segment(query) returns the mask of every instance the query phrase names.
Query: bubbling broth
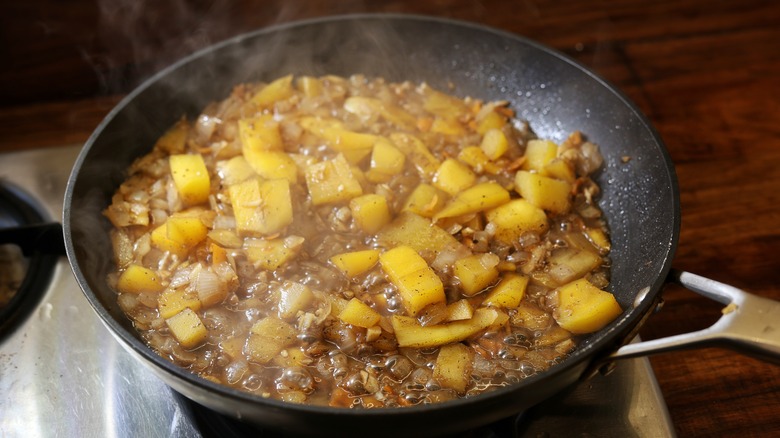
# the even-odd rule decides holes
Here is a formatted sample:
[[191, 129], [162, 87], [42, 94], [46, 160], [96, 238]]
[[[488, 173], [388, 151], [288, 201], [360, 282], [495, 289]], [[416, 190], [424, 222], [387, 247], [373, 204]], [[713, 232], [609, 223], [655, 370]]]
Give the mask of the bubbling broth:
[[160, 355], [203, 378], [264, 397], [299, 403], [359, 408], [407, 406], [473, 396], [544, 371], [576, 348], [578, 335], [598, 331], [621, 313], [621, 308], [608, 291], [610, 245], [606, 225], [596, 201], [600, 189], [589, 176], [602, 165], [598, 148], [576, 131], [560, 144], [537, 138], [505, 102], [485, 102], [472, 97], [460, 98], [424, 84], [396, 83], [357, 75], [349, 77], [283, 77], [268, 83], [239, 84], [225, 100], [208, 105], [196, 119], [176, 122], [156, 143], [152, 151], [135, 162], [104, 213], [114, 226], [111, 233], [117, 269], [107, 280], [116, 291], [119, 304], [147, 344]]

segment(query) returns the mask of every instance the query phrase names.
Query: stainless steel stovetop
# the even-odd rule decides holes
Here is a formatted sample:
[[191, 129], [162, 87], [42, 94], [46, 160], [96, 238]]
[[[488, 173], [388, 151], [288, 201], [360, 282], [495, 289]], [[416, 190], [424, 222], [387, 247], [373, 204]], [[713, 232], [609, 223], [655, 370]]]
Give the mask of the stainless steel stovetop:
[[[43, 293], [34, 309], [13, 332], [0, 342], [0, 438], [71, 437], [186, 437], [235, 436], [243, 429], [237, 428], [222, 432], [203, 425], [204, 412], [174, 392], [123, 349], [103, 325], [82, 294], [71, 272], [66, 259], [62, 257], [57, 264], [50, 287]], [[610, 376], [598, 376], [582, 384], [572, 392], [552, 399], [518, 417], [514, 435], [534, 437], [566, 437], [577, 436], [600, 437], [662, 437], [675, 435], [668, 412], [648, 360], [643, 358], [622, 361]], [[71, 167], [80, 149], [79, 145], [66, 147], [0, 154], [0, 184], [9, 182], [21, 188], [37, 200], [53, 220], [61, 221], [63, 195]], [[468, 436], [497, 436], [497, 432], [493, 431]], [[256, 432], [254, 436], [269, 436]]]

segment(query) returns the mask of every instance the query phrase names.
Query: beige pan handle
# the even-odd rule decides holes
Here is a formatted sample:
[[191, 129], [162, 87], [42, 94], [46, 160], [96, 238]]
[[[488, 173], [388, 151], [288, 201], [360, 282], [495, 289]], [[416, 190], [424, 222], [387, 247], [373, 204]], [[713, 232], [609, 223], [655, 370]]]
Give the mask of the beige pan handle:
[[647, 341], [637, 342], [625, 345], [612, 354], [608, 359], [618, 359], [649, 355], [669, 351], [707, 346], [718, 346], [727, 347], [769, 362], [780, 364], [780, 302], [751, 294], [735, 287], [687, 272], [672, 270], [669, 275], [669, 280], [675, 282], [692, 291], [725, 305], [722, 316], [711, 326], [703, 330]]

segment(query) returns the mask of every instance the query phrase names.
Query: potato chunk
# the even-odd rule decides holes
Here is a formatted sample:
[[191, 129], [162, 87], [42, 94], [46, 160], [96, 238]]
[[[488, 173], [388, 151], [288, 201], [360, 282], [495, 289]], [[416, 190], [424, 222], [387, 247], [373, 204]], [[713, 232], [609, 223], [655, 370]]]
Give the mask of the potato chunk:
[[245, 352], [250, 361], [256, 362], [262, 364], [268, 363], [273, 359], [284, 349], [294, 344], [296, 341], [297, 330], [291, 325], [280, 319], [273, 316], [269, 316], [257, 321], [250, 330], [250, 334], [245, 347]]
[[433, 370], [433, 377], [444, 387], [453, 389], [459, 393], [464, 393], [469, 383], [473, 360], [473, 351], [465, 345], [461, 343], [452, 343], [454, 344], [443, 345], [440, 349], [435, 362]]
[[147, 292], [160, 292], [163, 288], [161, 281], [156, 272], [136, 264], [130, 264], [120, 276], [117, 282], [117, 288], [120, 292], [137, 294]]
[[395, 146], [404, 153], [404, 154], [413, 164], [422, 178], [428, 182], [432, 180], [441, 163], [430, 151], [426, 145], [418, 138], [410, 134], [404, 133], [395, 133], [390, 135], [390, 139]]
[[346, 323], [360, 327], [367, 328], [374, 326], [378, 323], [381, 318], [381, 315], [366, 304], [357, 298], [352, 298], [345, 307], [339, 314], [339, 318]]
[[272, 106], [275, 102], [286, 99], [292, 96], [294, 92], [292, 85], [292, 75], [288, 75], [277, 79], [265, 86], [251, 98], [252, 102], [261, 107], [267, 107]]
[[441, 163], [434, 176], [433, 181], [434, 186], [451, 195], [454, 195], [472, 186], [476, 179], [476, 175], [464, 164], [454, 159], [450, 158]]
[[593, 285], [586, 279], [580, 279], [558, 288], [558, 306], [554, 312], [554, 317], [561, 327], [575, 334], [591, 333], [601, 329], [621, 314], [622, 310], [619, 304], [611, 293], [602, 290]]
[[434, 224], [429, 220], [411, 212], [406, 212], [401, 214], [391, 223], [380, 231], [377, 239], [382, 245], [389, 246], [403, 245], [411, 247], [419, 253], [430, 260], [433, 258], [428, 255], [434, 255], [447, 248], [454, 248], [462, 245], [453, 236], [440, 227]]
[[471, 319], [426, 326], [422, 326], [415, 318], [393, 314], [391, 321], [393, 329], [400, 347], [429, 348], [462, 341], [494, 325], [500, 317], [500, 312], [492, 308], [478, 308]]
[[508, 149], [508, 141], [504, 133], [499, 129], [489, 129], [484, 135], [480, 147], [487, 157], [491, 160], [495, 160], [501, 157]]
[[373, 234], [377, 232], [390, 222], [392, 217], [388, 205], [387, 200], [384, 196], [377, 194], [365, 194], [352, 199], [349, 204], [353, 219], [359, 228], [366, 233]]
[[194, 311], [198, 311], [202, 308], [202, 304], [196, 292], [188, 290], [184, 288], [178, 289], [166, 289], [158, 296], [158, 310], [161, 317], [167, 319], [179, 313], [186, 308], [190, 308]]
[[568, 182], [547, 177], [538, 174], [525, 171], [518, 171], [515, 178], [516, 190], [520, 195], [533, 205], [556, 214], [563, 214], [569, 212], [571, 205], [571, 186]]
[[166, 319], [166, 323], [170, 330], [172, 335], [179, 343], [183, 347], [188, 349], [196, 347], [204, 342], [208, 336], [208, 331], [196, 313], [191, 308], [186, 308], [170, 318]]
[[489, 293], [483, 302], [483, 305], [493, 306], [512, 309], [518, 307], [525, 294], [526, 289], [530, 278], [514, 273], [506, 273], [498, 284]]
[[413, 190], [404, 203], [402, 210], [411, 212], [423, 217], [430, 218], [443, 207], [448, 197], [446, 193], [429, 184], [421, 183]]
[[371, 269], [376, 264], [379, 259], [379, 250], [370, 249], [338, 254], [330, 258], [331, 263], [347, 276], [351, 278], [359, 275]]
[[311, 304], [315, 297], [313, 293], [309, 287], [303, 284], [295, 282], [285, 282], [280, 289], [280, 297], [278, 307], [278, 313], [280, 318], [287, 319], [295, 317], [298, 312], [304, 310]]
[[365, 173], [368, 180], [375, 183], [387, 182], [394, 176], [402, 172], [405, 164], [405, 155], [389, 141], [383, 139], [378, 141], [374, 144], [371, 156], [369, 170]]
[[289, 182], [283, 179], [268, 180], [262, 182], [257, 179], [251, 179], [229, 187], [228, 191], [239, 233], [251, 235], [265, 235], [277, 233], [291, 223], [293, 219], [292, 205]]
[[549, 225], [548, 219], [544, 211], [523, 199], [516, 199], [486, 212], [486, 219], [495, 226], [495, 238], [503, 242], [510, 244], [514, 242], [527, 232], [531, 232], [540, 235], [548, 229]]
[[303, 237], [291, 235], [283, 238], [267, 239], [247, 239], [243, 248], [247, 257], [253, 264], [259, 268], [271, 271], [275, 270], [282, 266], [293, 258], [300, 250], [304, 241]]
[[267, 114], [248, 119], [241, 119], [238, 121], [239, 135], [242, 145], [242, 149], [245, 155], [247, 151], [280, 151], [284, 148], [278, 122], [274, 120], [272, 115]]
[[549, 140], [539, 139], [532, 139], [527, 142], [525, 154], [526, 159], [522, 166], [522, 170], [533, 170], [540, 172], [554, 159], [555, 159], [558, 153], [558, 146], [553, 142]]
[[453, 268], [453, 275], [458, 278], [462, 290], [465, 295], [470, 296], [477, 294], [492, 284], [499, 277], [499, 272], [496, 267], [500, 260], [497, 255], [490, 253], [482, 253], [469, 256], [456, 261]]
[[380, 254], [380, 263], [382, 268], [396, 287], [402, 302], [407, 313], [413, 316], [417, 314], [426, 307], [432, 304], [447, 302], [441, 280], [420, 255], [413, 248], [406, 246], [400, 246]]
[[348, 201], [353, 198], [359, 196], [363, 193], [362, 187], [354, 175], [349, 164], [343, 155], [339, 154], [336, 158], [309, 165], [305, 171], [306, 179], [308, 190], [314, 205], [318, 205]]
[[178, 154], [169, 156], [169, 164], [174, 184], [184, 205], [194, 205], [207, 202], [210, 192], [210, 178], [202, 156], [198, 154]]
[[445, 218], [454, 217], [486, 210], [502, 205], [510, 200], [510, 193], [500, 185], [494, 182], [487, 182], [478, 184], [459, 193], [447, 203], [443, 209], [434, 215], [434, 221]]

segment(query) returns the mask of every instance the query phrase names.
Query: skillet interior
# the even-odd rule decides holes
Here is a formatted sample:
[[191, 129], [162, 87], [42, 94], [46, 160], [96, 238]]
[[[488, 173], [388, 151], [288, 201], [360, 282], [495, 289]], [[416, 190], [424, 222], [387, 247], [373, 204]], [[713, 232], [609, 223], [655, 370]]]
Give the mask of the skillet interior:
[[[666, 277], [678, 237], [679, 207], [674, 169], [660, 139], [646, 119], [619, 92], [571, 60], [523, 38], [484, 27], [446, 20], [398, 15], [359, 15], [300, 22], [266, 29], [221, 43], [183, 60], [150, 79], [119, 104], [95, 131], [77, 160], [66, 192], [64, 222], [67, 251], [75, 274], [89, 301], [118, 340], [176, 389], [207, 406], [277, 427], [296, 427], [300, 432], [329, 430], [346, 416], [355, 423], [388, 425], [387, 433], [412, 430], [428, 433], [460, 429], [492, 421], [534, 404], [576, 381], [593, 355], [615, 347], [649, 310]], [[561, 141], [573, 130], [580, 130], [601, 147], [606, 163], [597, 180], [603, 191], [601, 205], [607, 217], [613, 241], [611, 290], [626, 311], [616, 322], [590, 337], [563, 363], [514, 387], [476, 398], [433, 406], [365, 412], [291, 405], [260, 399], [215, 385], [181, 371], [146, 348], [116, 304], [116, 294], [106, 286], [105, 276], [112, 268], [109, 224], [100, 214], [125, 176], [125, 170], [134, 159], [149, 151], [156, 138], [182, 115], [194, 116], [209, 102], [226, 97], [233, 85], [244, 81], [269, 80], [289, 73], [381, 76], [391, 81], [425, 82], [461, 96], [471, 95], [485, 100], [506, 99], [539, 136]], [[638, 292], [649, 287], [649, 296], [634, 307]]]

